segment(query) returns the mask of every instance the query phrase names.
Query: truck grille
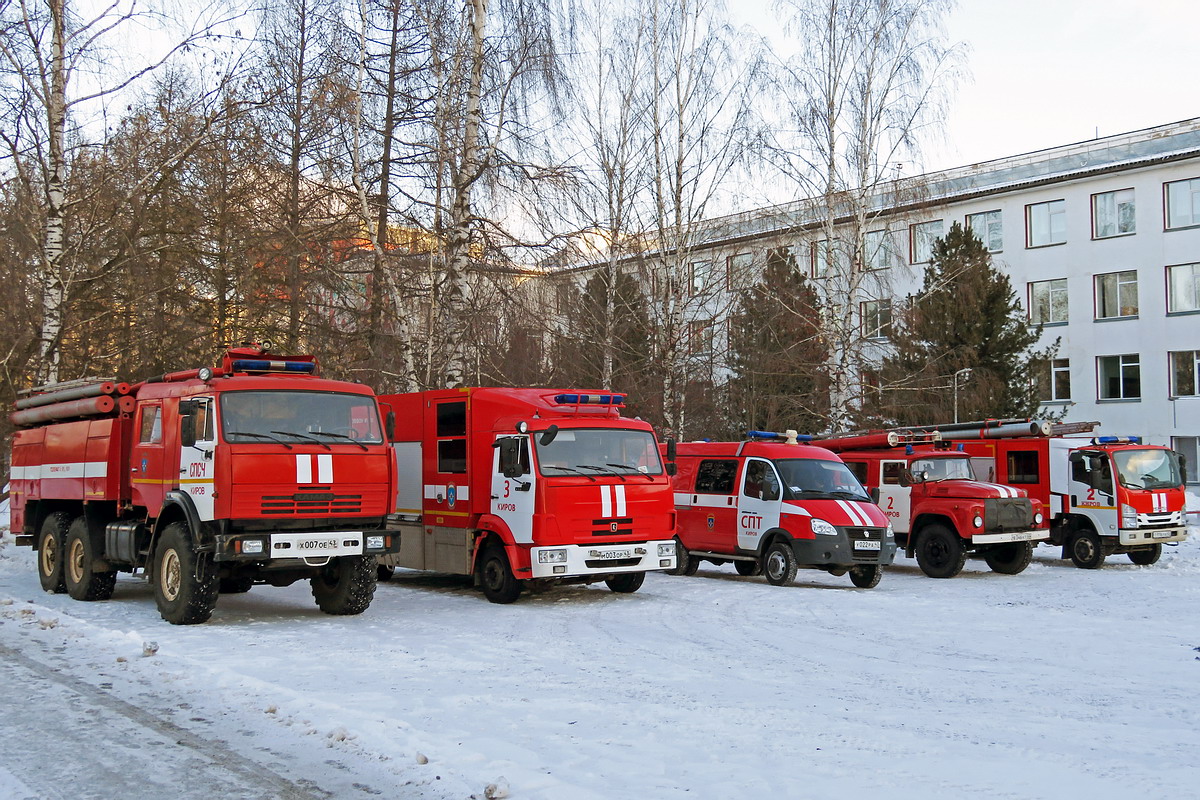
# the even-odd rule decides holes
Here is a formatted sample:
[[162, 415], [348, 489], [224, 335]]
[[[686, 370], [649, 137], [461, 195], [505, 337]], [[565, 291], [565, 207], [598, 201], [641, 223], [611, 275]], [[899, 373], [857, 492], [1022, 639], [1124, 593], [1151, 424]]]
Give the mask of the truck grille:
[[592, 536], [602, 536], [633, 535], [633, 518], [624, 518], [594, 519], [592, 522], [593, 528], [591, 532]]
[[850, 542], [851, 553], [853, 561], [860, 561], [875, 562], [879, 560], [880, 550], [862, 551], [854, 549], [854, 541], [873, 540], [882, 541], [883, 529], [873, 528], [846, 527], [844, 529]]
[[339, 495], [329, 491], [312, 490], [286, 495], [262, 496], [261, 515], [283, 516], [292, 515], [331, 515], [360, 513], [362, 509], [362, 496], [355, 494]]
[[1138, 515], [1138, 523], [1139, 527], [1168, 527], [1184, 525], [1184, 517], [1183, 512], [1166, 512], [1164, 513], [1150, 513]]
[[996, 498], [985, 500], [984, 528], [987, 532], [1029, 530], [1033, 523], [1031, 501], [1027, 498]]
[[593, 559], [585, 560], [585, 565], [591, 569], [599, 569], [611, 567], [627, 567], [639, 565], [641, 557], [635, 557], [626, 559]]

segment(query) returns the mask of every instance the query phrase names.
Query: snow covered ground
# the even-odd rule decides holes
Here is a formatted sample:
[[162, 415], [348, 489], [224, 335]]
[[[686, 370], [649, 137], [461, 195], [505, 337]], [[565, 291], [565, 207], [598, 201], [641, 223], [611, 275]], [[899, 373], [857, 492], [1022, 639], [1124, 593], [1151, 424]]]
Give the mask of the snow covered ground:
[[1147, 568], [1113, 556], [1100, 571], [1078, 570], [1043, 546], [1025, 574], [1001, 577], [973, 561], [956, 580], [931, 580], [902, 558], [875, 590], [855, 590], [847, 579], [802, 570], [794, 587], [776, 587], [707, 565], [693, 578], [652, 574], [637, 595], [616, 595], [600, 587], [566, 587], [496, 607], [460, 579], [405, 571], [378, 589], [373, 606], [361, 617], [334, 618], [317, 611], [306, 584], [222, 597], [210, 624], [177, 628], [160, 620], [144, 581], [123, 575], [111, 602], [81, 603], [39, 591], [31, 551], [0, 537], [0, 798], [323, 797], [444, 798], [824, 798], [874, 794], [894, 798], [1176, 798], [1193, 796], [1200, 777], [1196, 754], [1200, 720], [1200, 528], [1192, 539]]

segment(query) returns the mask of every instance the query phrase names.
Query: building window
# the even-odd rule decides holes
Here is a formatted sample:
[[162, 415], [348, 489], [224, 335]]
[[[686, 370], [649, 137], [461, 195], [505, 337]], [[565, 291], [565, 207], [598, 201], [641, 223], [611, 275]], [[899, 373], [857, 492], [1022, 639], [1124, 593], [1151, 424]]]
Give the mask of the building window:
[[910, 241], [911, 245], [910, 258], [910, 264], [925, 263], [931, 261], [933, 244], [935, 240], [943, 236], [943, 220], [937, 220], [910, 225]]
[[1195, 396], [1200, 395], [1200, 382], [1198, 378], [1200, 374], [1200, 351], [1178, 351], [1169, 353], [1171, 365], [1171, 397]]
[[847, 272], [848, 259], [840, 240], [834, 240], [832, 251], [828, 240], [823, 239], [814, 242], [812, 250], [812, 274], [816, 277], [822, 277], [830, 274], [831, 270], [843, 273]]
[[713, 266], [710, 261], [694, 261], [689, 263], [689, 290], [691, 295], [699, 295], [704, 293], [712, 287], [712, 278]]
[[1168, 230], [1200, 225], [1200, 178], [1165, 183], [1165, 206], [1166, 226]]
[[900, 262], [900, 253], [895, 240], [895, 235], [885, 230], [866, 232], [864, 239], [864, 261], [867, 269], [880, 270], [898, 266]]
[[1026, 206], [1027, 247], [1032, 248], [1066, 243], [1065, 200], [1057, 200]]
[[697, 320], [689, 322], [688, 331], [688, 353], [694, 355], [707, 354], [712, 352], [713, 348], [715, 327], [712, 320]]
[[1200, 484], [1200, 437], [1172, 437], [1171, 442], [1172, 449], [1182, 454], [1186, 473], [1185, 478], [1186, 484]]
[[988, 251], [992, 253], [1001, 252], [1003, 248], [1003, 235], [1001, 210], [985, 212], [967, 215], [966, 219], [967, 227], [981, 240]]
[[1071, 385], [1069, 359], [1053, 359], [1047, 362], [1043, 362], [1043, 366], [1038, 372], [1038, 397], [1041, 402], [1059, 402], [1071, 400]]
[[1140, 358], [1138, 354], [1097, 357], [1098, 373], [1098, 399], [1106, 400], [1125, 399], [1140, 399]]
[[1131, 270], [1115, 273], [1111, 273], [1095, 276], [1095, 319], [1103, 319], [1133, 317], [1138, 315], [1138, 291], [1136, 271]]
[[1092, 195], [1092, 204], [1093, 238], [1099, 239], [1135, 233], [1135, 209], [1133, 188]]
[[748, 283], [752, 270], [754, 257], [752, 253], [741, 253], [726, 257], [726, 286], [730, 288]]
[[1068, 305], [1067, 282], [1065, 278], [1046, 281], [1032, 282], [1028, 284], [1029, 298], [1029, 314], [1031, 322], [1043, 324], [1056, 324], [1068, 322]]
[[869, 339], [888, 338], [892, 332], [892, 306], [890, 300], [863, 301], [860, 306], [860, 310], [862, 321], [862, 336]]
[[1200, 311], [1200, 264], [1186, 264], [1167, 267], [1168, 301], [1168, 312], [1172, 313]]

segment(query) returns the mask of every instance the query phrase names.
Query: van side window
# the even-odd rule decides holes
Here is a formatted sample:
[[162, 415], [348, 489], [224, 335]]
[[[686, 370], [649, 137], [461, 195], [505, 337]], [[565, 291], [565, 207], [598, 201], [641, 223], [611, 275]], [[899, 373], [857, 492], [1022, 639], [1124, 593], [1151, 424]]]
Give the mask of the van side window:
[[702, 460], [698, 467], [694, 492], [699, 493], [732, 494], [734, 490], [738, 462], [734, 460]]
[[1039, 472], [1038, 455], [1037, 451], [1010, 451], [1007, 455], [1007, 479], [1009, 484], [1036, 484], [1040, 482]]

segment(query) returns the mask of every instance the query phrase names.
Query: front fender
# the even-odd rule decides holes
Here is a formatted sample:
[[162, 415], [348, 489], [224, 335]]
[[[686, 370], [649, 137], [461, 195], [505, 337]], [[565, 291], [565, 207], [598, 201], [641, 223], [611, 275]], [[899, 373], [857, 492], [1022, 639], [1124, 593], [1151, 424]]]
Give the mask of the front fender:
[[505, 521], [497, 516], [490, 514], [485, 514], [480, 517], [478, 524], [479, 535], [476, 539], [472, 556], [471, 570], [474, 574], [479, 555], [484, 545], [489, 539], [497, 538], [504, 548], [510, 564], [516, 573], [522, 561], [520, 557], [520, 548], [517, 547], [513, 534]]
[[[167, 524], [182, 516], [187, 525], [193, 546], [198, 549], [202, 545], [201, 538], [203, 528], [197, 510], [191, 497], [185, 492], [178, 490], [173, 490], [166, 493], [163, 506], [155, 522], [153, 534], [156, 540]], [[178, 513], [169, 513], [174, 509]]]

